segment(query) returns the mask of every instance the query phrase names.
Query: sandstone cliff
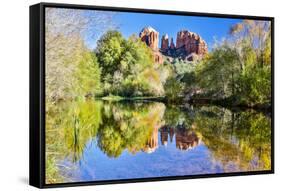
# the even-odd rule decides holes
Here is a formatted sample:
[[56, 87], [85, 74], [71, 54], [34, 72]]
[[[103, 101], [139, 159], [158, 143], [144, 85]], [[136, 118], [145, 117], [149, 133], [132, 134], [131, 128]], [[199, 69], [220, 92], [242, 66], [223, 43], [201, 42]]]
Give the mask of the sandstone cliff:
[[158, 46], [159, 40], [159, 33], [153, 28], [149, 26], [150, 27], [147, 27], [143, 28], [139, 35], [140, 39], [144, 42], [153, 50], [153, 54], [155, 63], [163, 64], [163, 57], [161, 53], [160, 54]]
[[145, 41], [147, 45], [153, 50], [158, 50], [158, 45], [159, 39], [158, 41], [159, 35], [159, 34], [156, 30], [149, 26], [150, 27], [147, 27], [143, 28], [139, 35], [139, 36], [144, 43]]
[[149, 26], [142, 29], [139, 35], [140, 39], [144, 42], [153, 50], [153, 54], [155, 63], [163, 63], [163, 54], [171, 59], [175, 58], [179, 58], [191, 61], [201, 59], [208, 51], [207, 43], [203, 40], [201, 36], [195, 33], [185, 30], [180, 31], [177, 33], [176, 44], [175, 46], [174, 42], [172, 37], [170, 41], [169, 40], [168, 34], [163, 35], [161, 39], [161, 49], [158, 48], [159, 38], [159, 33], [153, 28]]
[[177, 33], [177, 35], [176, 48], [183, 48], [186, 50], [187, 54], [195, 53], [199, 55], [203, 55], [203, 54], [207, 53], [207, 45], [203, 39], [197, 34], [192, 32], [186, 31], [188, 30], [184, 30]]
[[182, 30], [177, 33], [176, 43], [176, 47], [174, 44], [173, 39], [171, 39], [171, 43], [168, 49], [167, 48], [163, 49], [161, 47], [161, 51], [164, 55], [176, 58], [177, 57], [179, 57], [186, 60], [190, 60], [199, 59], [203, 57], [208, 51], [207, 45], [205, 41], [203, 40], [201, 36], [195, 33], [187, 31], [188, 30]]
[[162, 35], [161, 44], [161, 50], [166, 51], [169, 49], [169, 38], [167, 34], [163, 36]]
[[170, 49], [175, 49], [175, 45], [173, 41], [173, 38], [171, 38], [170, 48], [169, 46]]

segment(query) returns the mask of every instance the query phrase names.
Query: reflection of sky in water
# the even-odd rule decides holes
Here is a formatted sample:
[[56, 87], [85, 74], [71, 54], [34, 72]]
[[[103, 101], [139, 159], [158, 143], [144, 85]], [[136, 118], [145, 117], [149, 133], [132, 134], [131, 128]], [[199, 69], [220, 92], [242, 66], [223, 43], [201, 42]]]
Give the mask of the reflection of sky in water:
[[[109, 158], [100, 150], [96, 144], [96, 141], [89, 141], [84, 151], [82, 158], [75, 164], [75, 171], [71, 170], [68, 175], [72, 177], [76, 181], [106, 180], [119, 179], [141, 178], [152, 177], [175, 176], [213, 173], [219, 173], [223, 172], [221, 165], [213, 160], [210, 152], [203, 142], [191, 149], [187, 150], [180, 150], [176, 148], [175, 135], [172, 142], [168, 141], [168, 144], [165, 146], [159, 143], [158, 148], [153, 153], [139, 152], [135, 154], [131, 154], [126, 149], [118, 158]], [[67, 166], [72, 165], [70, 161], [66, 160], [64, 162]], [[160, 140], [160, 132], [158, 135], [158, 140]]]

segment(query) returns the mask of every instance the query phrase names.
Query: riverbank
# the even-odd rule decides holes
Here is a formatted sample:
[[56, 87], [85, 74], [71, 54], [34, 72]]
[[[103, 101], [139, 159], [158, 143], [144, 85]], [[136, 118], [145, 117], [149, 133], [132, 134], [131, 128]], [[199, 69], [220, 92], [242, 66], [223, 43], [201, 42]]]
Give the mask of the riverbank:
[[233, 101], [235, 100], [229, 98], [223, 99], [202, 98], [191, 98], [190, 100], [186, 101], [185, 101], [181, 98], [180, 97], [178, 101], [173, 100], [173, 101], [169, 100], [168, 98], [163, 96], [155, 97], [150, 96], [138, 97], [126, 97], [111, 95], [107, 96], [101, 97], [95, 97], [96, 100], [100, 100], [113, 102], [126, 101], [152, 101], [166, 103], [170, 103], [176, 105], [183, 105], [187, 103], [189, 104], [196, 105], [214, 105], [221, 106], [226, 108], [230, 108], [251, 109], [260, 110], [264, 111], [269, 112], [273, 109], [272, 108], [270, 103], [254, 104], [249, 104], [237, 101]]
[[221, 106], [227, 108], [237, 108], [250, 109], [261, 110], [269, 112], [273, 109], [272, 108], [271, 103], [260, 103], [252, 104], [235, 101], [234, 100], [229, 98], [223, 99], [202, 98], [201, 98], [193, 98], [189, 100], [188, 103], [193, 104], [198, 104], [196, 105], [203, 104], [209, 104]]
[[139, 101], [137, 100], [146, 101], [154, 101], [163, 102], [165, 101], [165, 97], [163, 96], [162, 98], [161, 96], [157, 97], [148, 96], [140, 97], [126, 97], [111, 95], [103, 97], [96, 97], [95, 99], [99, 100], [100, 98], [100, 100], [116, 102], [121, 101]]

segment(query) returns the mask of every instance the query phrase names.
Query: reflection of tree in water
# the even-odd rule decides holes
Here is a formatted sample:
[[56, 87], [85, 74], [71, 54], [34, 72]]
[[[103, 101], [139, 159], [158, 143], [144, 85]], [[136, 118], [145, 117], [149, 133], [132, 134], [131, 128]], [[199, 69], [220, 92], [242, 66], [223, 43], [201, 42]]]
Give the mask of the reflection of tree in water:
[[198, 145], [199, 139], [195, 132], [183, 124], [175, 127], [165, 125], [164, 116], [166, 106], [161, 103], [121, 103], [123, 104], [116, 103], [112, 104], [104, 103], [103, 118], [103, 123], [99, 129], [98, 134], [98, 145], [105, 154], [110, 157], [117, 157], [121, 155], [124, 150], [134, 153], [141, 151], [148, 153], [155, 152], [159, 145], [158, 134], [160, 130], [161, 142], [163, 145], [163, 137], [166, 133], [170, 134], [171, 142], [174, 132], [176, 135], [176, 147], [181, 150], [186, 150], [194, 147]]
[[266, 170], [271, 168], [271, 119], [265, 116], [264, 114], [253, 111], [237, 112], [232, 112], [223, 108], [213, 107], [202, 107], [196, 116], [195, 120], [196, 128], [203, 136], [202, 140], [211, 152], [214, 159], [222, 164], [225, 172], [256, 170]]
[[158, 144], [158, 140], [155, 136], [155, 132], [157, 133], [158, 129], [162, 126], [163, 121], [162, 120], [165, 110], [165, 105], [161, 103], [125, 103], [121, 104], [115, 103], [117, 104], [105, 104], [104, 106], [103, 123], [100, 128], [98, 134], [98, 145], [102, 151], [110, 157], [118, 157], [126, 148], [130, 153], [135, 153], [141, 150], [151, 152], [156, 149]]
[[153, 129], [151, 136], [148, 139], [145, 146], [145, 147], [141, 150], [147, 153], [151, 153], [155, 151], [158, 147], [158, 132], [159, 126], [158, 126], [154, 128]]
[[[67, 176], [63, 172], [64, 170], [73, 168], [73, 166], [67, 166], [59, 164], [58, 161], [60, 161], [67, 157], [73, 162], [76, 162], [80, 160], [82, 156], [87, 143], [91, 139], [96, 136], [99, 126], [101, 122], [101, 102], [85, 101], [71, 101], [67, 102], [63, 102], [51, 105], [48, 105], [46, 113], [46, 163], [47, 168], [46, 170], [49, 182], [53, 181], [58, 182], [63, 180], [67, 180]], [[60, 174], [58, 173], [58, 169], [60, 169]]]
[[[166, 106], [161, 103], [115, 103], [91, 101], [75, 101], [68, 103], [63, 103], [48, 108], [46, 116], [46, 158], [49, 174], [47, 175], [59, 182], [61, 177], [56, 173], [59, 166], [58, 162], [67, 157], [74, 163], [81, 160], [87, 144], [92, 140], [97, 138], [97, 146], [109, 157], [119, 157], [125, 150], [133, 154], [142, 151], [148, 153], [156, 151], [160, 144], [166, 145], [174, 141], [177, 149], [184, 150], [188, 150], [197, 146], [202, 141], [204, 145], [208, 148], [214, 161], [221, 163], [225, 171], [258, 170], [270, 169], [271, 165], [271, 125], [270, 127], [271, 119], [263, 114], [249, 111], [243, 112], [232, 112], [224, 108], [205, 106], [198, 108], [192, 108], [183, 111], [177, 107]], [[161, 134], [158, 141], [158, 132]]]

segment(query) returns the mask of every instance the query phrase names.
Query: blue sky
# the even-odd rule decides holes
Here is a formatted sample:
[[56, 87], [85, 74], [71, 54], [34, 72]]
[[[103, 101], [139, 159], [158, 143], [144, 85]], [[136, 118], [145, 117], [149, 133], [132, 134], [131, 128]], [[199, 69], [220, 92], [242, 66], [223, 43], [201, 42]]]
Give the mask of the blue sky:
[[[177, 32], [183, 29], [185, 29], [198, 34], [207, 42], [210, 51], [215, 40], [220, 40], [225, 37], [227, 37], [229, 29], [232, 25], [241, 21], [240, 19], [218, 18], [205, 17], [185, 16], [174, 15], [152, 14], [137, 13], [121, 12], [114, 12], [112, 18], [114, 23], [118, 26], [118, 30], [127, 38], [133, 34], [138, 34], [144, 27], [148, 26], [152, 27], [159, 32], [159, 47], [162, 35], [168, 34], [169, 38], [173, 37], [175, 44]], [[92, 48], [94, 48], [96, 44], [93, 45]]]

